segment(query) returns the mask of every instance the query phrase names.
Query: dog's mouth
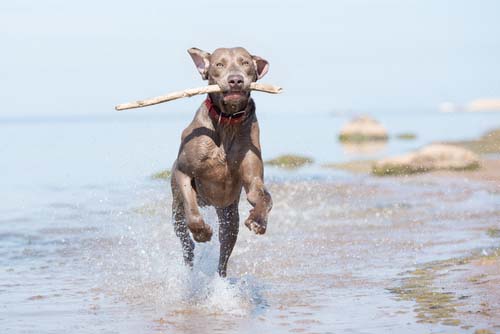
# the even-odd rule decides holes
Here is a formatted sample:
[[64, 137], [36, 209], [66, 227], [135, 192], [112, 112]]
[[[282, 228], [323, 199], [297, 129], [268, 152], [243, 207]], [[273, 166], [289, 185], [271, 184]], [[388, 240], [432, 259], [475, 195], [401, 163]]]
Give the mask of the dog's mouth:
[[225, 112], [232, 114], [243, 110], [246, 108], [249, 98], [249, 93], [242, 90], [240, 91], [229, 91], [222, 94], [222, 102], [224, 106]]
[[237, 102], [248, 97], [248, 92], [242, 91], [229, 91], [223, 94], [223, 98], [225, 102]]

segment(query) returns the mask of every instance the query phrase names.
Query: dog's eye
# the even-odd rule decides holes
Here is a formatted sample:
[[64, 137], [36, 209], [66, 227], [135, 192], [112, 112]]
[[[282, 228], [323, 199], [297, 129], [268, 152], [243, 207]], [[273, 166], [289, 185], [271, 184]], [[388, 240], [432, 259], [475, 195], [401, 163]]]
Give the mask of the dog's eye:
[[242, 63], [244, 66], [248, 66], [250, 64], [249, 61], [245, 61], [247, 60], [243, 61]]
[[219, 62], [219, 63], [216, 64], [216, 67], [220, 68], [224, 67], [224, 64]]

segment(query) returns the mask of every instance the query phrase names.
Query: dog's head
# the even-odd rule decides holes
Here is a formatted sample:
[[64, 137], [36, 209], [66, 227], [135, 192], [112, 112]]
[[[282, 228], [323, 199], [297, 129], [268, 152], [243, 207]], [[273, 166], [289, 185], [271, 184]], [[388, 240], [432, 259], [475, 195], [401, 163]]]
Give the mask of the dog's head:
[[196, 48], [189, 49], [188, 52], [192, 58], [199, 72], [204, 80], [208, 80], [210, 84], [218, 84], [223, 93], [210, 94], [213, 103], [223, 112], [229, 114], [235, 113], [243, 110], [246, 108], [250, 95], [250, 83], [262, 78], [267, 73], [269, 66], [268, 62], [260, 57], [252, 55], [242, 47], [234, 48], [221, 48], [217, 49], [211, 54]]

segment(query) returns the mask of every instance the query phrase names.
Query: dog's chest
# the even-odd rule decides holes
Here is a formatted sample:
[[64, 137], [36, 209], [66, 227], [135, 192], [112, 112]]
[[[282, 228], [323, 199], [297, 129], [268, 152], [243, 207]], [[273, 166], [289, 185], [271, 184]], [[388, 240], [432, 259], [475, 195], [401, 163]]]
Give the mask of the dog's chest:
[[205, 172], [210, 174], [224, 178], [228, 177], [233, 172], [237, 169], [239, 165], [238, 158], [238, 150], [228, 145], [225, 146], [223, 145], [218, 146], [215, 142], [212, 142], [207, 145], [203, 160], [201, 166]]

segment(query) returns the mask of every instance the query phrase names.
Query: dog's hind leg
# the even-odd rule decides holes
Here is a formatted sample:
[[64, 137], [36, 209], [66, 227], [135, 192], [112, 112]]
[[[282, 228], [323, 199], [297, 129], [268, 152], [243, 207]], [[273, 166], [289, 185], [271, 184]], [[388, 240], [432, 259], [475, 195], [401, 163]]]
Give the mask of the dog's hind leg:
[[186, 265], [191, 266], [193, 265], [194, 253], [194, 249], [195, 245], [190, 235], [187, 227], [184, 209], [181, 197], [172, 179], [172, 193], [173, 197], [172, 206], [172, 216], [173, 220], [174, 230], [177, 236], [180, 239], [182, 247], [184, 261]]
[[227, 266], [229, 258], [236, 242], [239, 229], [239, 214], [238, 210], [239, 198], [234, 203], [227, 207], [216, 209], [219, 220], [219, 234], [220, 250], [218, 272], [221, 277], [225, 277], [227, 272]]

